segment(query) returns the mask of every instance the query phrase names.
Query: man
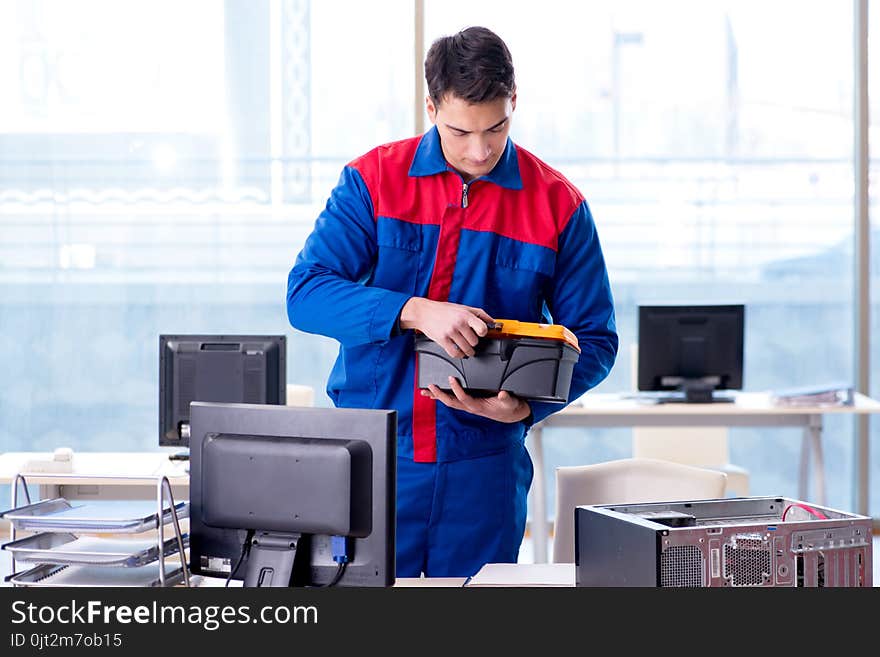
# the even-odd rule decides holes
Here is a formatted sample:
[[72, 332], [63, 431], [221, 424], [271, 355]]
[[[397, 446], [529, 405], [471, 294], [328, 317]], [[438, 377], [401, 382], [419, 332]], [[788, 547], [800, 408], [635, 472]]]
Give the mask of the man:
[[507, 139], [517, 99], [511, 57], [504, 42], [487, 28], [473, 27], [434, 42], [426, 57], [427, 111], [435, 127], [422, 136], [381, 146], [348, 164], [289, 275], [287, 302], [290, 322], [297, 329], [333, 337], [341, 343], [339, 356], [328, 380], [327, 392], [337, 406], [398, 410], [397, 527], [397, 576], [469, 576], [488, 562], [516, 562], [525, 527], [527, 494], [534, 470], [523, 441], [530, 425], [563, 408], [561, 404], [528, 402], [503, 391], [491, 398], [471, 398], [452, 377], [449, 390], [417, 388], [414, 330], [427, 334], [455, 358], [470, 356], [493, 318], [563, 324], [577, 336], [582, 351], [572, 377], [569, 400], [575, 398], [604, 379], [615, 360], [618, 345], [610, 286], [594, 223], [581, 193], [560, 174]]

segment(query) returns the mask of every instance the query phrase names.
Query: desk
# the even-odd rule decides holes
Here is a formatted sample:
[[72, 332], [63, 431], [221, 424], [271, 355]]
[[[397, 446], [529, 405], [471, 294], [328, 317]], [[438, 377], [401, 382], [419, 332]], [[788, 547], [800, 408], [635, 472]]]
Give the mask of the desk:
[[[426, 587], [459, 588], [464, 587], [469, 578], [464, 577], [438, 577], [434, 578], [418, 577], [410, 577], [406, 578], [396, 578], [393, 588], [421, 588]], [[191, 578], [191, 586], [196, 587], [224, 587], [226, 580], [223, 578], [211, 577], [200, 575], [193, 575]], [[244, 583], [240, 580], [232, 580], [229, 584], [229, 588], [241, 588]]]
[[[132, 480], [131, 477], [155, 477], [164, 475], [168, 478], [175, 500], [189, 499], [189, 478], [186, 468], [186, 462], [172, 461], [168, 458], [169, 452], [74, 452], [73, 456], [72, 469], [64, 474], [63, 479], [50, 473], [38, 473], [28, 474], [24, 469], [29, 461], [52, 460], [52, 453], [28, 452], [11, 452], [0, 454], [0, 484], [12, 484], [17, 473], [25, 473], [28, 484], [40, 484], [40, 499], [59, 497], [83, 500], [104, 498], [108, 494], [104, 487], [112, 487], [112, 496], [116, 499], [156, 499], [156, 481], [146, 479]], [[96, 485], [94, 476], [101, 476], [100, 486]], [[83, 475], [81, 479], [70, 475]], [[6, 504], [0, 503], [0, 507], [6, 508]]]
[[[505, 563], [486, 564], [474, 577], [396, 577], [393, 588], [450, 588], [498, 586], [511, 587], [535, 587], [556, 586], [573, 587], [575, 583], [575, 567], [573, 563], [555, 564]], [[227, 584], [225, 578], [200, 575], [191, 575], [191, 583], [192, 587], [223, 587]], [[230, 580], [229, 587], [243, 587], [242, 580]]]
[[531, 491], [532, 529], [535, 563], [547, 562], [548, 526], [546, 504], [546, 484], [544, 480], [543, 429], [555, 427], [606, 428], [610, 427], [661, 426], [802, 427], [804, 431], [801, 447], [798, 496], [802, 500], [808, 500], [810, 453], [813, 458], [812, 472], [816, 491], [816, 503], [824, 505], [826, 494], [821, 438], [823, 414], [861, 414], [880, 413], [880, 402], [857, 393], [852, 406], [780, 406], [773, 403], [768, 393], [740, 393], [734, 403], [690, 404], [680, 403], [660, 404], [644, 403], [625, 395], [588, 393], [559, 412], [534, 425], [528, 435], [530, 453], [534, 463], [534, 479]]

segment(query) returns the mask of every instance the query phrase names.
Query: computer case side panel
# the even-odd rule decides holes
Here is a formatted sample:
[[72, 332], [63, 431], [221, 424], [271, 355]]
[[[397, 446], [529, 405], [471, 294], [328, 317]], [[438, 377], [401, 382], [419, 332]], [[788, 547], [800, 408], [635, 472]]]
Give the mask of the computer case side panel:
[[583, 506], [575, 508], [575, 558], [576, 586], [640, 587], [658, 587], [659, 580], [658, 546], [662, 530], [658, 530], [656, 523], [644, 522], [622, 522], [616, 512], [589, 506]]

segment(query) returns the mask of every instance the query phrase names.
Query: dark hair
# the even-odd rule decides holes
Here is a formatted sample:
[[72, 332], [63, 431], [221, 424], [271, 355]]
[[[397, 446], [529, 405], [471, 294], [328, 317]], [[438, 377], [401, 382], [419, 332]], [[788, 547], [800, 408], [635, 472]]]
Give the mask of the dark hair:
[[438, 106], [445, 96], [450, 93], [470, 103], [476, 104], [512, 96], [515, 90], [514, 70], [511, 55], [504, 41], [486, 27], [470, 27], [452, 36], [442, 37], [433, 42], [427, 54], [425, 62], [425, 74], [429, 96]]

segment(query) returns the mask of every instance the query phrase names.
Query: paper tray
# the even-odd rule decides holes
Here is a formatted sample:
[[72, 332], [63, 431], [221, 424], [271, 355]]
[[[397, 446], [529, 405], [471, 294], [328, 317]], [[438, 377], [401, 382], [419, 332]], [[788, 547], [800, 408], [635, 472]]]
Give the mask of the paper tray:
[[[107, 568], [100, 566], [71, 566], [43, 564], [26, 571], [8, 576], [5, 580], [17, 586], [40, 587], [156, 587], [161, 586], [159, 578], [159, 563], [155, 563], [135, 568]], [[165, 586], [173, 586], [183, 580], [183, 570], [179, 564], [165, 564]]]
[[[93, 501], [75, 506], [63, 498], [56, 498], [6, 511], [0, 516], [10, 521], [17, 530], [36, 532], [73, 532], [136, 533], [158, 528], [158, 514], [156, 501]], [[188, 516], [189, 502], [179, 502], [174, 506], [178, 519]], [[171, 509], [166, 509], [163, 514], [162, 523], [167, 524], [172, 520]]]
[[[20, 561], [64, 565], [92, 565], [130, 567], [139, 567], [150, 563], [160, 558], [156, 539], [146, 539], [132, 540], [85, 536], [81, 537], [68, 533], [42, 533], [4, 544], [3, 549], [11, 552], [14, 559]], [[166, 557], [179, 551], [177, 540], [174, 535], [163, 543], [163, 551]], [[183, 534], [182, 539], [184, 548], [188, 547], [189, 538], [188, 534]]]

